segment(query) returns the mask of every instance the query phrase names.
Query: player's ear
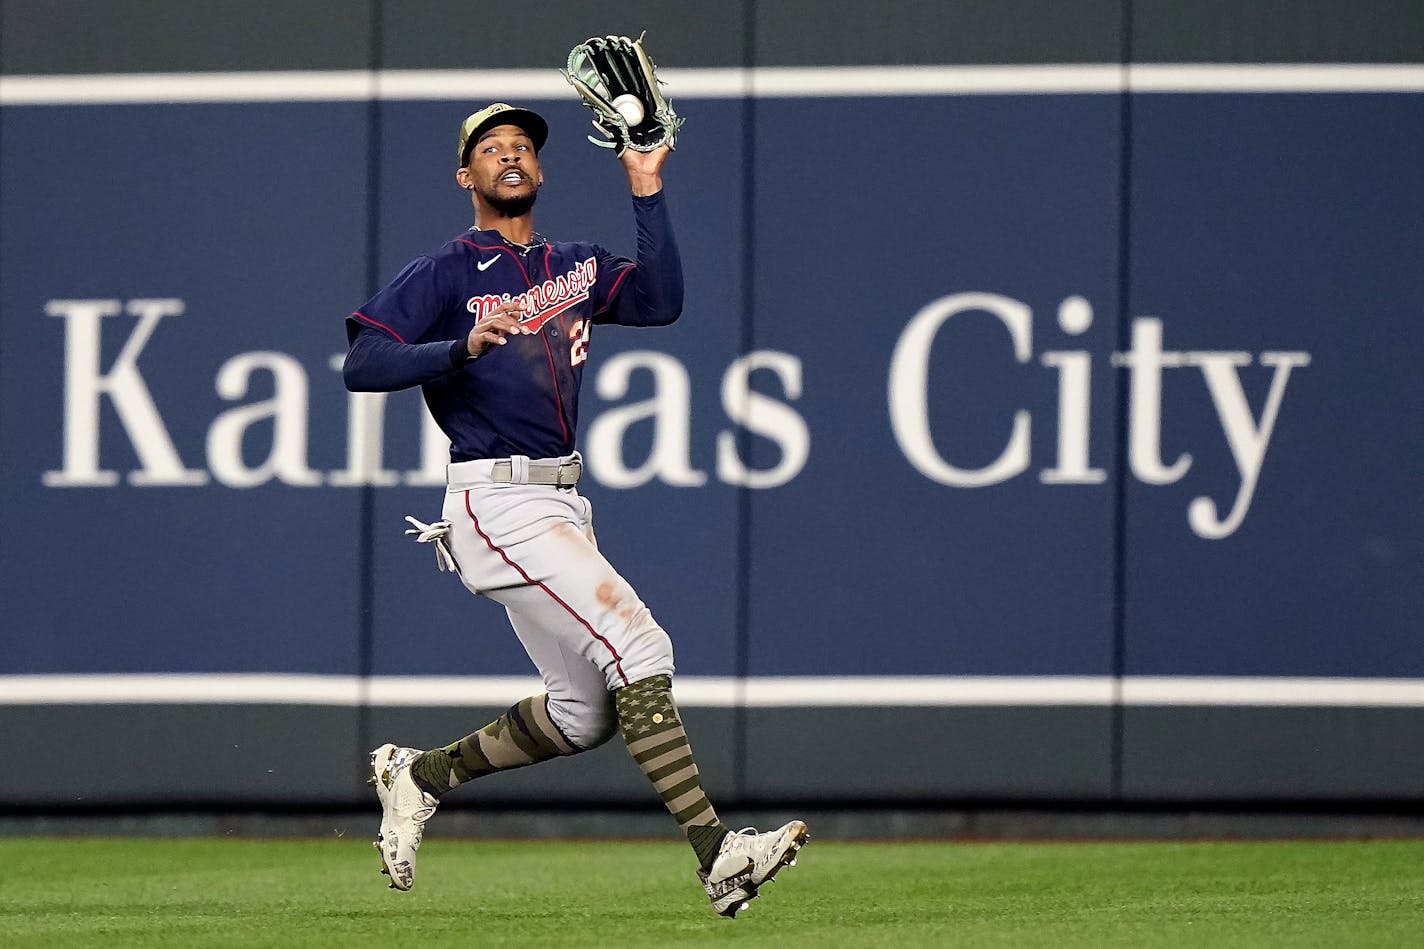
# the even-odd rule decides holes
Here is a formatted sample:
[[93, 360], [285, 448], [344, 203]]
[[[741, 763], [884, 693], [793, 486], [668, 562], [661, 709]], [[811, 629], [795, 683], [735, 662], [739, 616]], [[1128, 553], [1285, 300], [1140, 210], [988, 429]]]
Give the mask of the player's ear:
[[457, 170], [455, 177], [457, 182], [462, 189], [467, 190], [472, 190], [474, 185], [468, 168], [462, 167]]

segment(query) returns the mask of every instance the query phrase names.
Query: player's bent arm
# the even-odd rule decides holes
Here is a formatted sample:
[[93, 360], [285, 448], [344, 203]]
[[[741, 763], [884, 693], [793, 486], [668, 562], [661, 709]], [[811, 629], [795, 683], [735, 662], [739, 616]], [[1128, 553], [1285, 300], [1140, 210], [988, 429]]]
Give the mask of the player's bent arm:
[[469, 361], [465, 340], [410, 344], [399, 342], [372, 327], [362, 327], [355, 337], [343, 365], [343, 379], [348, 391], [392, 392], [420, 385], [455, 371]]
[[682, 311], [684, 292], [683, 274], [680, 254], [673, 231], [664, 193], [660, 191], [654, 195], [633, 197], [637, 238], [636, 265], [623, 285], [619, 287], [610, 307], [613, 322], [624, 325], [643, 326], [667, 325], [677, 320]]

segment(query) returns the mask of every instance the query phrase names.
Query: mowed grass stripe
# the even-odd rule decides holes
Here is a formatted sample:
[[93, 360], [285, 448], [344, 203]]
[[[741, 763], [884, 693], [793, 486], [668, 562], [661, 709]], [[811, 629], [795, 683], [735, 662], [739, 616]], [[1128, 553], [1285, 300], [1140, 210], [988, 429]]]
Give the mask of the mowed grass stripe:
[[712, 916], [683, 843], [483, 842], [430, 837], [422, 850], [417, 889], [405, 894], [385, 889], [374, 850], [360, 840], [110, 839], [0, 838], [0, 945], [8, 947], [378, 947], [457, 943], [483, 946], [666, 946], [699, 945], [856, 947], [885, 946], [1411, 946], [1424, 930], [1424, 841], [1152, 843], [839, 843], [813, 839], [800, 861], [734, 922]]

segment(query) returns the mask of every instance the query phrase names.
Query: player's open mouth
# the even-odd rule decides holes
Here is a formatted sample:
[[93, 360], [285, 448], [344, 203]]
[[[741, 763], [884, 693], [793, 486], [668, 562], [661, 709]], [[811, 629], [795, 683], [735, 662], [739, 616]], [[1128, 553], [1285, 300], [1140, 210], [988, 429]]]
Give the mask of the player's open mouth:
[[498, 183], [507, 184], [519, 184], [528, 180], [526, 176], [518, 172], [507, 172], [498, 179]]

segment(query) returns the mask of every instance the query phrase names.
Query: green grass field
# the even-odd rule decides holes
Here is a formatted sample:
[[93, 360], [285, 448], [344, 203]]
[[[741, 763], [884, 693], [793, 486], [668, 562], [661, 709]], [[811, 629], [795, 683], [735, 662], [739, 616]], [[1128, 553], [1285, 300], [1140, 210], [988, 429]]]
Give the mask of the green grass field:
[[429, 838], [422, 853], [417, 888], [405, 894], [386, 889], [375, 850], [360, 840], [118, 839], [0, 838], [0, 947], [223, 947], [662, 946], [726, 943], [741, 946], [1053, 946], [1410, 946], [1424, 944], [1424, 841], [1233, 843], [842, 843], [813, 840], [798, 861], [734, 922], [713, 916], [691, 870], [689, 853], [679, 842], [483, 842]]

